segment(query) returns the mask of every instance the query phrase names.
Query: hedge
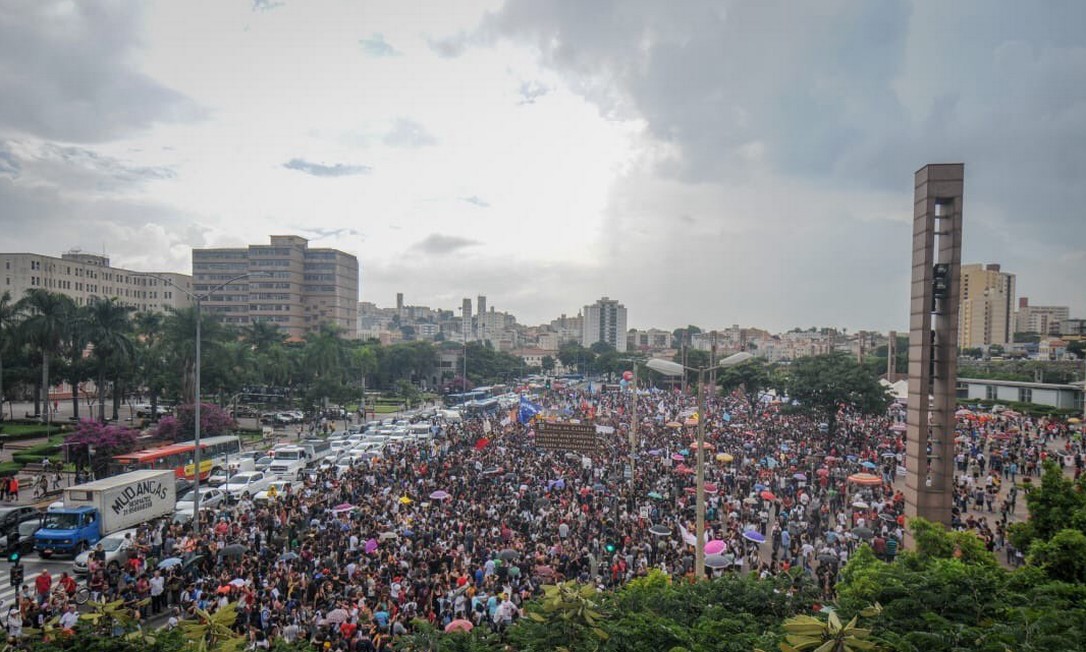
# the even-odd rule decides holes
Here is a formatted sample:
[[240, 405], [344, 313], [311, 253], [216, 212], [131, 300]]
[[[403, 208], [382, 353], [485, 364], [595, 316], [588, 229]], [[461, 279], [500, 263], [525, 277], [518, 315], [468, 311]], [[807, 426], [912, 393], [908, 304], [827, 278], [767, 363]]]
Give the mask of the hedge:
[[63, 432], [65, 429], [60, 426], [51, 425], [47, 426], [40, 424], [12, 424], [8, 423], [0, 427], [0, 439], [7, 441], [16, 441], [46, 437]]
[[42, 459], [47, 457], [54, 461], [58, 461], [62, 457], [60, 454], [61, 446], [54, 444], [40, 444], [12, 454], [12, 460], [21, 464], [36, 463], [40, 463]]

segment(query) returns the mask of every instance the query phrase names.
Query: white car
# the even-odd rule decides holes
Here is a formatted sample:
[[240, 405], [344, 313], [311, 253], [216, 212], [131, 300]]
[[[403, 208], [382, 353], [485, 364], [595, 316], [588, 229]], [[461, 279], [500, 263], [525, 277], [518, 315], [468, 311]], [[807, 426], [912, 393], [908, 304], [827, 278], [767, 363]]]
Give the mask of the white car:
[[289, 488], [292, 492], [297, 491], [296, 482], [289, 480], [275, 480], [268, 483], [268, 488], [257, 492], [253, 497], [254, 503], [263, 504], [269, 502], [274, 498], [278, 498], [287, 494]]
[[[219, 488], [204, 486], [200, 486], [199, 491], [201, 509], [217, 507], [225, 500], [225, 494], [223, 490]], [[175, 513], [186, 514], [190, 519], [194, 514], [196, 490], [190, 490], [180, 497], [175, 505]]]
[[[132, 545], [135, 541], [137, 529], [129, 529], [113, 533], [102, 539], [98, 542], [102, 547], [104, 554], [106, 567], [118, 567], [124, 565], [127, 561], [131, 552], [135, 552], [136, 548]], [[75, 575], [84, 575], [88, 573], [88, 562], [98, 545], [93, 549], [85, 551], [76, 556], [72, 566]], [[127, 536], [129, 540], [129, 545], [122, 547]]]
[[239, 498], [247, 493], [249, 496], [253, 496], [257, 493], [267, 488], [269, 480], [265, 477], [265, 473], [253, 471], [249, 472], [238, 473], [231, 477], [229, 482], [223, 487], [224, 491], [233, 499]]

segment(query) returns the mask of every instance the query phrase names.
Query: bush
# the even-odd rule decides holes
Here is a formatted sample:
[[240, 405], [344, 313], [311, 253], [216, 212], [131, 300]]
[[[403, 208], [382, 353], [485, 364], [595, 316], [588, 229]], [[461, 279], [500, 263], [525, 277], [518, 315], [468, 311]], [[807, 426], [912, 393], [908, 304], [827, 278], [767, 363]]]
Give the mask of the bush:
[[39, 423], [21, 424], [16, 424], [8, 423], [0, 427], [0, 438], [4, 441], [17, 441], [51, 436], [65, 431], [61, 426], [54, 425], [46, 426]]

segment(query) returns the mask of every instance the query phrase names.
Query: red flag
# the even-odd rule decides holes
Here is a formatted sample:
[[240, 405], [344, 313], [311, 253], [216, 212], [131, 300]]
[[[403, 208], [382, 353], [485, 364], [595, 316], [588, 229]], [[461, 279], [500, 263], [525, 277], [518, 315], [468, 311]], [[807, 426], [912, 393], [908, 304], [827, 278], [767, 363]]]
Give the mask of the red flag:
[[491, 441], [487, 438], [483, 437], [478, 439], [473, 447], [477, 450], [481, 450], [485, 448]]

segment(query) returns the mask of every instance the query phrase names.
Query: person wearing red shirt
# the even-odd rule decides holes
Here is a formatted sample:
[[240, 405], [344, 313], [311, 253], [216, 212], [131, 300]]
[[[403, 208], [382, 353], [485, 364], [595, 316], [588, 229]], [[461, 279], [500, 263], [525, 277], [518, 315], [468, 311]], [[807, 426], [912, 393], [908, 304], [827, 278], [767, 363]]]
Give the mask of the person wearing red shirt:
[[39, 605], [44, 604], [48, 600], [52, 585], [52, 578], [49, 573], [48, 569], [44, 569], [37, 577], [35, 580], [35, 588], [38, 595]]

